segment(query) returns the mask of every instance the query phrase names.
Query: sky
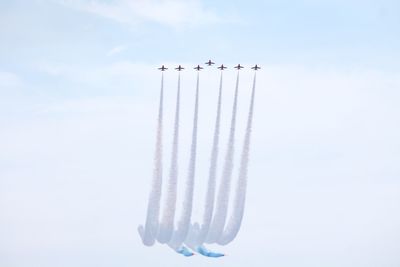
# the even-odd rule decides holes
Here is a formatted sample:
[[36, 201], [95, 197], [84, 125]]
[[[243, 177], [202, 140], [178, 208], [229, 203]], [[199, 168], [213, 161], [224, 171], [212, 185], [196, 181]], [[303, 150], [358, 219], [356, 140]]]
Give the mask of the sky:
[[[392, 267], [400, 265], [398, 246], [400, 239], [400, 105], [400, 5], [398, 1], [316, 0], [281, 1], [141, 0], [54, 0], [10, 1], [0, 0], [0, 266], [10, 267], [151, 266], [234, 266], [320, 267]], [[151, 180], [160, 76], [156, 68], [163, 64], [171, 69], [165, 73], [165, 163], [169, 157], [177, 73], [170, 70], [179, 63], [187, 68], [182, 74], [182, 135], [179, 159], [180, 174], [184, 175], [187, 168], [196, 74], [191, 68], [209, 59], [229, 67], [225, 72], [222, 116], [221, 155], [226, 143], [236, 74], [231, 67], [239, 62], [245, 66], [240, 75], [237, 145], [237, 153], [242, 143], [253, 72], [248, 68], [255, 63], [261, 65], [257, 80], [254, 125], [251, 148], [246, 209], [241, 230], [233, 242], [225, 247], [210, 246], [215, 249], [229, 255], [218, 260], [197, 256], [185, 258], [158, 244], [150, 248], [143, 246], [136, 229], [145, 219], [147, 199]], [[211, 147], [212, 123], [216, 107], [219, 71], [207, 67], [200, 75], [199, 147], [193, 220], [199, 220]]]

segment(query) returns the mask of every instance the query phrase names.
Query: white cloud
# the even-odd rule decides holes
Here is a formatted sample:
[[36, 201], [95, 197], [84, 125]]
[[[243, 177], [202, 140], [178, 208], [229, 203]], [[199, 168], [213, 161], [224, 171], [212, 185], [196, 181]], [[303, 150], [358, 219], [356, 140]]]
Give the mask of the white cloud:
[[140, 0], [136, 1], [122, 0], [106, 1], [70, 0], [64, 0], [60, 2], [74, 8], [101, 16], [122, 23], [135, 26], [143, 22], [153, 22], [168, 26], [175, 28], [184, 28], [187, 26], [192, 26], [216, 23], [223, 21], [215, 12], [204, 7], [199, 0]]
[[125, 45], [119, 45], [112, 48], [112, 49], [108, 51], [107, 56], [112, 56], [120, 53], [127, 49], [127, 46]]
[[0, 72], [0, 87], [3, 88], [16, 87], [21, 85], [22, 83], [21, 79], [20, 78], [17, 74], [11, 72], [1, 71]]

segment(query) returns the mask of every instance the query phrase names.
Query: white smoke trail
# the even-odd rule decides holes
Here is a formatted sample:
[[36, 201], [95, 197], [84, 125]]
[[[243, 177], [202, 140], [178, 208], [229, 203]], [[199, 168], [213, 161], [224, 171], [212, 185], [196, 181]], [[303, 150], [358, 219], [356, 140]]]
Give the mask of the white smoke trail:
[[243, 216], [245, 204], [246, 197], [247, 179], [248, 166], [250, 145], [251, 134], [252, 128], [253, 112], [255, 92], [256, 82], [256, 74], [254, 74], [253, 84], [247, 124], [243, 147], [239, 172], [239, 177], [237, 182], [233, 212], [223, 233], [218, 240], [217, 243], [221, 245], [225, 245], [233, 241], [239, 231], [241, 224]]
[[202, 223], [199, 230], [197, 238], [195, 237], [195, 245], [199, 245], [203, 244], [206, 238], [209, 231], [213, 213], [214, 207], [215, 196], [216, 178], [217, 164], [218, 160], [219, 148], [219, 138], [221, 109], [222, 95], [223, 73], [221, 70], [219, 90], [216, 119], [213, 139], [213, 143], [210, 160], [209, 176], [207, 189]]
[[176, 250], [180, 248], [188, 233], [189, 228], [191, 220], [193, 197], [196, 165], [197, 135], [198, 108], [199, 96], [199, 72], [197, 78], [195, 104], [193, 123], [192, 136], [192, 140], [190, 156], [188, 172], [186, 183], [181, 216], [177, 224], [177, 228], [168, 244], [170, 247]]
[[206, 243], [215, 243], [219, 238], [222, 233], [225, 224], [227, 213], [229, 198], [230, 194], [231, 180], [233, 168], [234, 148], [235, 131], [236, 117], [237, 104], [239, 81], [239, 70], [237, 74], [234, 102], [232, 112], [231, 125], [229, 137], [223, 170], [222, 177], [219, 187], [216, 205], [216, 210], [212, 220], [211, 226], [207, 235]]
[[178, 152], [179, 130], [179, 124], [180, 102], [180, 72], [178, 78], [178, 83], [176, 105], [174, 128], [171, 163], [166, 198], [163, 209], [163, 213], [159, 228], [157, 239], [160, 243], [165, 243], [169, 242], [172, 236], [173, 232], [177, 192], [178, 165]]
[[147, 214], [146, 219], [145, 226], [140, 225], [138, 228], [139, 233], [142, 239], [143, 244], [147, 246], [152, 246], [155, 242], [155, 238], [157, 234], [160, 205], [162, 182], [162, 135], [163, 113], [163, 96], [164, 78], [162, 72], [161, 82], [160, 97], [158, 117], [156, 140], [156, 144], [154, 160], [154, 164], [152, 184], [148, 202]]

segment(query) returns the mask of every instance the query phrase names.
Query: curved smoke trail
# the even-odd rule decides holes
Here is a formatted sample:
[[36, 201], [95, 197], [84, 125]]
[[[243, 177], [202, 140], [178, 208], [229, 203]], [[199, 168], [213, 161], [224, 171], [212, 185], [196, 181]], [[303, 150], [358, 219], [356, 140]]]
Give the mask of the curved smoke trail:
[[195, 104], [192, 134], [192, 139], [189, 164], [188, 173], [186, 183], [181, 216], [177, 224], [177, 228], [172, 237], [168, 245], [175, 250], [180, 248], [188, 233], [189, 228], [191, 219], [193, 198], [196, 165], [197, 135], [198, 109], [199, 95], [199, 72], [197, 76]]
[[163, 96], [164, 78], [162, 72], [161, 82], [160, 97], [158, 117], [156, 140], [156, 146], [155, 150], [154, 163], [153, 176], [151, 190], [149, 196], [145, 226], [140, 225], [138, 228], [139, 233], [142, 239], [143, 244], [147, 246], [152, 246], [155, 242], [155, 238], [157, 234], [160, 205], [162, 182], [162, 134], [163, 112]]
[[206, 238], [209, 231], [213, 213], [214, 207], [215, 196], [216, 178], [217, 166], [219, 150], [219, 138], [221, 109], [222, 95], [223, 74], [221, 70], [219, 90], [217, 109], [213, 139], [213, 143], [210, 160], [209, 176], [205, 202], [204, 209], [202, 224], [200, 225], [200, 229], [198, 233], [197, 238], [195, 238], [195, 245], [199, 245], [203, 244]]
[[180, 98], [180, 72], [178, 78], [178, 83], [176, 105], [174, 128], [171, 163], [167, 191], [166, 200], [164, 204], [163, 213], [159, 228], [157, 239], [160, 243], [165, 243], [169, 242], [173, 233], [174, 222], [177, 190], [178, 163], [178, 151], [179, 129]]
[[219, 187], [217, 200], [216, 205], [216, 210], [206, 239], [206, 243], [215, 243], [219, 238], [222, 233], [225, 224], [227, 213], [229, 198], [230, 194], [231, 180], [233, 168], [234, 146], [235, 132], [236, 116], [237, 104], [239, 81], [239, 70], [237, 74], [234, 102], [232, 112], [231, 125], [228, 144], [225, 159], [223, 170], [222, 177]]
[[254, 74], [252, 92], [247, 124], [243, 147], [239, 172], [239, 177], [237, 182], [235, 199], [233, 207], [234, 207], [232, 215], [223, 233], [218, 240], [217, 243], [221, 245], [225, 245], [233, 241], [239, 231], [241, 224], [243, 216], [246, 197], [247, 178], [249, 155], [251, 134], [252, 128], [253, 111], [256, 82], [256, 74]]

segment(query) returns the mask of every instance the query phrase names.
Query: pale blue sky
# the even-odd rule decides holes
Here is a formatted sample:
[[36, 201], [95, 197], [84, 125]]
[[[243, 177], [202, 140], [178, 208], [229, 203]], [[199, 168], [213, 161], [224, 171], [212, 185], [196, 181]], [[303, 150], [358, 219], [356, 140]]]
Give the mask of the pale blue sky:
[[[400, 118], [400, 5], [398, 1], [258, 1], [144, 0], [138, 1], [62, 0], [0, 1], [0, 267], [103, 266], [199, 266], [352, 267], [396, 267], [400, 265], [398, 246], [400, 242]], [[230, 256], [217, 260], [197, 257], [183, 258], [164, 246], [144, 247], [136, 231], [137, 225], [143, 223], [151, 175], [159, 84], [159, 74], [155, 68], [164, 63], [170, 67], [180, 64], [189, 67], [211, 59], [229, 66], [239, 63], [245, 64], [240, 83], [237, 152], [242, 140], [252, 74], [248, 67], [256, 63], [264, 67], [259, 73], [250, 166], [247, 208], [241, 231], [233, 243], [217, 250], [225, 252]], [[198, 172], [195, 210], [199, 210], [207, 170], [211, 136], [211, 126], [216, 100], [219, 72], [207, 69], [201, 75]], [[180, 171], [184, 174], [186, 170], [195, 78], [195, 72], [187, 69], [182, 75], [182, 138]], [[172, 113], [177, 75], [169, 70], [166, 74], [165, 163], [169, 159]], [[222, 141], [226, 139], [235, 75], [231, 68], [225, 72]]]
[[[195, 52], [199, 57], [206, 58], [214, 55], [221, 61], [256, 61], [316, 64], [354, 64], [383, 67], [388, 65], [392, 66], [398, 57], [400, 19], [398, 15], [399, 5], [397, 1], [254, 1], [249, 2], [237, 1], [221, 2], [205, 1], [192, 5], [186, 5], [171, 16], [181, 16], [182, 19], [167, 18], [158, 21], [149, 15], [132, 15], [130, 20], [120, 22], [113, 18], [104, 19], [104, 14], [98, 15], [84, 11], [85, 1], [4, 1], [0, 3], [2, 48], [1, 60], [3, 68], [19, 69], [28, 62], [35, 61], [52, 60], [66, 62], [106, 61], [105, 54], [114, 46], [122, 45], [130, 47], [119, 55], [120, 59], [137, 61], [147, 63], [158, 63], [162, 61], [191, 61]], [[184, 8], [194, 9], [198, 18], [183, 17]], [[102, 1], [111, 5], [115, 1]], [[117, 9], [115, 16], [121, 15]], [[61, 6], [60, 2], [68, 3]]]

